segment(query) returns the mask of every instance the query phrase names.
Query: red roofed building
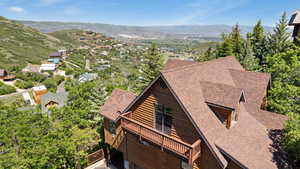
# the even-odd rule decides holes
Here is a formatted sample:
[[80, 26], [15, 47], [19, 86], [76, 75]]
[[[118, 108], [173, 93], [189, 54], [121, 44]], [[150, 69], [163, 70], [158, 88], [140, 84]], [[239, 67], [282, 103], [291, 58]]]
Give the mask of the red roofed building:
[[[238, 61], [232, 56], [200, 63], [178, 60], [169, 60], [162, 71], [139, 96], [119, 89], [115, 90], [102, 108], [101, 113], [104, 117], [104, 123], [105, 143], [116, 149], [123, 164], [118, 168], [135, 169], [275, 169], [279, 168], [276, 150], [272, 147], [273, 141], [270, 136], [270, 132], [281, 130], [288, 117], [263, 110], [266, 104], [267, 91], [270, 87], [270, 74], [245, 71]], [[108, 159], [113, 159], [111, 163], [114, 163], [113, 153], [109, 153]]]

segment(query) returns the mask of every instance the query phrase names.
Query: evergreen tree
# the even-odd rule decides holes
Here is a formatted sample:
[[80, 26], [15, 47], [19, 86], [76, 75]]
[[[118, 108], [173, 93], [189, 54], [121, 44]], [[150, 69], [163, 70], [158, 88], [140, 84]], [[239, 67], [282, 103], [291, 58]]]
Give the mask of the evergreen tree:
[[297, 168], [297, 165], [299, 168], [300, 162], [300, 114], [292, 113], [290, 113], [288, 122], [286, 123], [284, 136], [283, 141], [283, 146], [284, 150], [288, 153], [289, 157], [288, 158], [293, 168]]
[[217, 45], [216, 52], [216, 57], [218, 58], [222, 57], [231, 56], [233, 55], [233, 46], [232, 41], [229, 35], [222, 34], [222, 36], [223, 42], [221, 44]]
[[276, 26], [273, 31], [274, 33], [270, 35], [268, 39], [269, 43], [270, 51], [269, 53], [272, 55], [280, 52], [284, 52], [291, 44], [290, 40], [289, 42], [290, 34], [288, 31], [288, 21], [286, 13], [284, 12], [280, 19], [278, 24], [276, 24]]
[[266, 37], [265, 35], [264, 28], [262, 25], [262, 23], [260, 19], [255, 25], [252, 33], [247, 34], [247, 39], [251, 41], [251, 44], [253, 52], [255, 57], [259, 59], [259, 61], [260, 65], [264, 64], [264, 61], [267, 54], [267, 46]]
[[161, 70], [163, 62], [162, 57], [156, 45], [156, 44], [153, 43], [150, 48], [146, 51], [141, 63], [139, 70], [139, 74], [138, 81], [135, 91], [136, 89], [137, 92], [142, 90], [145, 87], [153, 80], [154, 80], [157, 75], [158, 75], [160, 70]]
[[194, 58], [195, 61], [200, 62], [208, 61], [214, 59], [215, 59], [215, 52], [213, 48], [211, 47], [210, 47], [203, 53], [205, 54], [201, 54]]
[[239, 61], [243, 60], [243, 58], [242, 53], [244, 40], [241, 35], [239, 26], [237, 23], [233, 28], [231, 34], [230, 32], [230, 36], [233, 48], [232, 46], [232, 50], [234, 56], [235, 54], [235, 56]]
[[243, 57], [244, 58], [240, 61], [244, 68], [249, 71], [260, 71], [259, 59], [254, 56], [253, 48], [250, 41], [251, 40], [247, 40], [247, 41], [243, 43], [243, 49], [241, 54]]
[[273, 80], [272, 88], [270, 91], [269, 104], [269, 108], [273, 111], [284, 114], [286, 114], [289, 112], [300, 113], [300, 47], [294, 47], [287, 50], [287, 51], [268, 56], [266, 62], [267, 60], [267, 70], [272, 76], [272, 82]]

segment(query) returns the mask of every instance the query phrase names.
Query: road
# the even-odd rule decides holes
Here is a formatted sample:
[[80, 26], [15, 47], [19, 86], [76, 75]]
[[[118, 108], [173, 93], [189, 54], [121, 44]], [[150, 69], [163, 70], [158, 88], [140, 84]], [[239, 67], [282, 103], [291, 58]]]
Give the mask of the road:
[[27, 90], [17, 91], [17, 92], [5, 95], [0, 95], [0, 100], [2, 98], [16, 96], [29, 91], [32, 89], [25, 89]]

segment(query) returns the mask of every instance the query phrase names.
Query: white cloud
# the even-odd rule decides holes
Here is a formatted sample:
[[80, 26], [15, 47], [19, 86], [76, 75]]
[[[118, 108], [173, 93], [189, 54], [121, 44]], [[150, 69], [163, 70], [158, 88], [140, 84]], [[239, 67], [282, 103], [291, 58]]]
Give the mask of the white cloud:
[[25, 12], [25, 9], [24, 8], [12, 6], [12, 7], [7, 8], [7, 10], [8, 10], [15, 13], [21, 13]]

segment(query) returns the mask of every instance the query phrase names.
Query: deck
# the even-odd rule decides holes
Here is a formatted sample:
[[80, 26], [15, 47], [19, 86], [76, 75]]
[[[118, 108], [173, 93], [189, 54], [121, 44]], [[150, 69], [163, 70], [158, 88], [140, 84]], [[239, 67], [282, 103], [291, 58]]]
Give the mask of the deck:
[[122, 128], [128, 131], [137, 135], [142, 139], [149, 141], [161, 147], [162, 150], [166, 149], [183, 157], [187, 159], [189, 163], [189, 164], [193, 164], [194, 161], [200, 156], [201, 150], [201, 141], [200, 139], [191, 145], [161, 132], [156, 130], [130, 118], [131, 111], [122, 115], [121, 116], [121, 124]]

